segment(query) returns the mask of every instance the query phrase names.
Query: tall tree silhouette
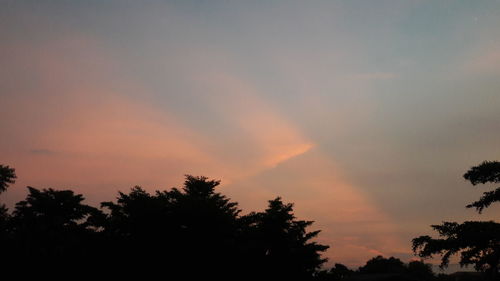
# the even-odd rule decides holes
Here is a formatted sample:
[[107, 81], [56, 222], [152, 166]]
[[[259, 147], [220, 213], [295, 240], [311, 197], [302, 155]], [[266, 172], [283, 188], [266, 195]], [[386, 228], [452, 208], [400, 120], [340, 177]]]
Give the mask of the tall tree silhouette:
[[[15, 183], [15, 179], [17, 178], [15, 173], [15, 169], [12, 168], [6, 165], [0, 165], [0, 193], [5, 192], [9, 185]], [[8, 243], [6, 239], [7, 239], [8, 233], [7, 229], [10, 216], [7, 208], [4, 204], [0, 204], [0, 245]], [[3, 248], [5, 248], [5, 244], [4, 246]]]
[[[486, 271], [491, 276], [495, 279], [498, 274], [500, 263], [500, 224], [492, 221], [467, 221], [463, 223], [449, 222], [444, 222], [440, 225], [432, 225], [433, 229], [438, 232], [440, 238], [433, 238], [429, 236], [421, 236], [413, 239], [412, 244], [413, 251], [421, 257], [427, 258], [436, 255], [441, 255], [441, 267], [446, 267], [449, 263], [451, 255], [460, 254], [460, 266], [473, 265], [476, 270]], [[491, 162], [485, 161], [479, 165], [471, 168], [464, 174], [464, 178], [469, 181], [474, 185], [481, 183], [500, 183], [500, 163], [495, 161]], [[500, 201], [500, 187], [495, 190], [484, 193], [482, 197], [477, 201], [471, 204], [467, 205], [467, 208], [475, 208], [480, 213], [493, 202]]]
[[17, 178], [15, 173], [15, 169], [10, 167], [6, 165], [0, 165], [0, 193], [4, 192], [10, 184], [11, 184], [15, 183], [15, 179]]
[[279, 196], [278, 198], [269, 201], [268, 209], [261, 213], [249, 214], [254, 218], [255, 226], [254, 230], [259, 238], [258, 244], [256, 249], [261, 254], [257, 257], [262, 260], [264, 270], [266, 270], [268, 276], [276, 278], [298, 278], [304, 280], [312, 278], [314, 272], [327, 260], [322, 258], [320, 253], [325, 251], [330, 247], [309, 241], [318, 235], [320, 231], [315, 231], [309, 232], [305, 229], [314, 223], [311, 221], [297, 220], [293, 212], [293, 204], [284, 204]]
[[[182, 189], [174, 188], [169, 191], [158, 191], [153, 196], [138, 186], [133, 188], [129, 194], [120, 193], [116, 203], [110, 202], [105, 202], [101, 205], [111, 211], [102, 225], [104, 229], [103, 233], [117, 246], [113, 249], [119, 252], [118, 258], [123, 258], [131, 260], [136, 264], [157, 264], [161, 263], [163, 267], [167, 267], [171, 274], [182, 274], [186, 276], [192, 276], [196, 271], [208, 276], [218, 276], [227, 275], [229, 270], [238, 262], [236, 243], [238, 213], [237, 204], [214, 190], [221, 182], [202, 177], [187, 175]], [[127, 244], [126, 248], [118, 247]], [[197, 267], [194, 272], [192, 266]]]
[[179, 231], [179, 240], [183, 247], [179, 255], [187, 262], [195, 259], [199, 271], [216, 278], [232, 275], [231, 269], [236, 269], [240, 260], [237, 250], [236, 243], [238, 232], [238, 218], [239, 210], [236, 202], [231, 202], [229, 198], [215, 191], [220, 182], [203, 177], [196, 177], [187, 175], [182, 191], [175, 188], [170, 191], [169, 195], [172, 199], [172, 212], [175, 226]]
[[[151, 195], [137, 185], [127, 194], [120, 192], [116, 203], [110, 202], [102, 202], [101, 206], [108, 209], [110, 213], [104, 217], [93, 217], [92, 222], [104, 229], [103, 234], [117, 247], [113, 250], [116, 257], [124, 257], [129, 253], [136, 253], [136, 257], [148, 258], [139, 253], [161, 248], [161, 245], [153, 245], [164, 235], [168, 235], [168, 227], [169, 201], [168, 196], [159, 192], [155, 195]], [[122, 245], [127, 245], [127, 247], [122, 247]]]
[[75, 194], [70, 190], [55, 190], [50, 188], [41, 190], [32, 187], [28, 187], [29, 192], [26, 199], [17, 203], [9, 223], [8, 231], [11, 239], [10, 247], [13, 258], [22, 258], [25, 262], [42, 263], [46, 262], [55, 264], [60, 263], [65, 264], [71, 262], [75, 264], [93, 254], [92, 250], [94, 229], [87, 223], [87, 218], [93, 214], [99, 212], [96, 208], [83, 204], [84, 198], [81, 194]]

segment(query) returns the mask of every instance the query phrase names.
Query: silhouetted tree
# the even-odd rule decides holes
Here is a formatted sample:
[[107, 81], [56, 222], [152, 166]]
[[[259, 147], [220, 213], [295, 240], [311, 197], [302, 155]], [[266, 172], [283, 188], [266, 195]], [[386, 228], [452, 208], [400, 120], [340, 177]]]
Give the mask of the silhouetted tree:
[[470, 265], [474, 265], [475, 269], [483, 271], [487, 270], [494, 272], [498, 270], [498, 265], [500, 261], [500, 224], [490, 221], [483, 222], [481, 221], [468, 221], [461, 224], [454, 222], [445, 222], [440, 225], [433, 225], [432, 228], [438, 232], [440, 238], [432, 238], [429, 236], [423, 236], [413, 239], [413, 251], [422, 257], [431, 257], [434, 255], [441, 255], [441, 267], [446, 267], [449, 263], [450, 257], [455, 254], [460, 254], [460, 266]]
[[381, 256], [377, 256], [367, 261], [366, 265], [362, 267], [357, 271], [353, 271], [341, 264], [337, 264], [329, 270], [323, 270], [315, 274], [315, 280], [320, 281], [336, 281], [340, 280], [363, 281], [430, 281], [435, 279], [431, 265], [420, 261], [412, 261], [407, 264], [398, 259], [393, 257], [385, 258]]
[[56, 263], [75, 262], [82, 259], [87, 255], [91, 255], [91, 236], [94, 231], [89, 226], [86, 220], [91, 214], [100, 212], [97, 209], [81, 203], [84, 199], [82, 195], [76, 194], [69, 190], [37, 189], [32, 187], [28, 187], [29, 192], [25, 200], [18, 202], [9, 223], [8, 231], [11, 237], [12, 259], [21, 258], [26, 262], [33, 262], [42, 263], [47, 262]]
[[[495, 278], [498, 274], [500, 263], [500, 224], [492, 221], [467, 221], [463, 223], [449, 222], [444, 222], [440, 225], [432, 225], [432, 228], [438, 232], [440, 238], [433, 238], [429, 236], [421, 236], [413, 239], [412, 244], [413, 251], [421, 257], [427, 258], [437, 255], [441, 255], [441, 267], [447, 266], [452, 255], [459, 254], [461, 258], [459, 262], [461, 266], [470, 265], [474, 265], [476, 270], [485, 271]], [[474, 185], [487, 182], [496, 183], [500, 182], [500, 163], [495, 161], [493, 162], [486, 161], [472, 168], [464, 174], [464, 178], [469, 181]], [[478, 201], [466, 206], [469, 208], [474, 207], [480, 213], [493, 202], [500, 201], [500, 187], [495, 190], [484, 193], [482, 197]]]
[[[500, 162], [496, 161], [485, 161], [477, 166], [472, 167], [468, 172], [464, 174], [464, 178], [469, 181], [473, 185], [489, 183], [500, 183]], [[495, 190], [484, 192], [482, 197], [479, 200], [467, 205], [467, 208], [475, 208], [480, 213], [494, 202], [500, 202], [500, 187], [497, 187]]]
[[334, 276], [334, 280], [341, 280], [346, 278], [353, 274], [353, 271], [351, 270], [346, 266], [342, 264], [338, 263], [337, 263], [330, 269], [329, 273]]
[[120, 244], [127, 244], [128, 248], [122, 250], [127, 251], [142, 249], [149, 250], [155, 245], [147, 245], [154, 243], [163, 235], [167, 235], [168, 228], [165, 227], [168, 223], [169, 206], [168, 195], [157, 191], [156, 195], [151, 195], [137, 185], [127, 194], [120, 192], [116, 203], [110, 202], [105, 202], [101, 203], [102, 207], [106, 208], [111, 212], [105, 217], [93, 217], [93, 222], [98, 226], [104, 228], [103, 233], [112, 240]]
[[[16, 175], [15, 169], [11, 168], [8, 166], [0, 165], [0, 193], [4, 192], [7, 188], [11, 184], [15, 183]], [[10, 215], [7, 208], [4, 204], [0, 204], [0, 246], [7, 244], [8, 233], [7, 229], [10, 218]]]
[[306, 228], [312, 225], [312, 221], [297, 220], [293, 212], [293, 204], [284, 204], [280, 197], [269, 201], [269, 206], [264, 212], [251, 214], [255, 220], [255, 230], [259, 239], [257, 249], [264, 264], [264, 268], [267, 272], [268, 276], [276, 278], [298, 278], [304, 280], [312, 277], [314, 272], [319, 269], [326, 259], [321, 258], [321, 253], [327, 250], [328, 246], [309, 241], [318, 235], [320, 231], [307, 232]]
[[17, 178], [15, 173], [15, 169], [11, 168], [8, 166], [0, 165], [0, 193], [4, 192], [10, 184], [11, 184], [15, 183], [15, 179]]
[[195, 177], [187, 174], [182, 191], [174, 188], [167, 194], [171, 197], [172, 212], [175, 226], [180, 243], [182, 247], [178, 255], [186, 261], [196, 259], [198, 270], [214, 277], [219, 278], [230, 275], [232, 270], [236, 268], [241, 261], [236, 245], [238, 230], [238, 215], [240, 211], [236, 202], [231, 202], [229, 198], [215, 191], [220, 182], [203, 177]]
[[351, 270], [344, 265], [339, 263], [337, 263], [329, 270], [322, 270], [316, 273], [315, 276], [315, 280], [322, 281], [333, 281], [344, 280], [354, 274], [354, 271]]
[[[0, 193], [4, 192], [8, 187], [11, 184], [15, 183], [15, 179], [17, 178], [15, 173], [15, 169], [11, 168], [8, 166], [0, 165]], [[9, 243], [6, 241], [8, 234], [7, 232], [8, 222], [10, 218], [10, 215], [7, 208], [4, 204], [0, 204], [0, 247], [5, 248], [5, 243]]]
[[432, 266], [431, 264], [427, 264], [422, 261], [412, 261], [408, 263], [408, 273], [412, 276], [416, 277], [420, 280], [431, 280], [435, 278], [435, 276], [432, 270]]
[[[15, 183], [15, 179], [17, 178], [15, 173], [15, 169], [11, 168], [8, 166], [0, 165], [0, 193], [4, 192], [8, 187], [11, 184]], [[5, 233], [7, 221], [9, 217], [8, 210], [5, 205], [6, 204], [0, 204], [0, 238], [1, 240]]]
[[[117, 258], [132, 261], [136, 264], [156, 264], [160, 263], [169, 270], [171, 274], [178, 274], [183, 273], [185, 277], [192, 276], [197, 273], [212, 277], [226, 275], [239, 260], [236, 244], [238, 229], [238, 213], [237, 204], [214, 190], [221, 183], [204, 177], [196, 177], [187, 175], [182, 189], [173, 188], [169, 191], [158, 191], [153, 196], [138, 186], [133, 188], [129, 194], [120, 193], [116, 203], [110, 202], [105, 202], [101, 204], [111, 212], [101, 225], [104, 229], [103, 233], [110, 241], [110, 245], [114, 245], [113, 252], [118, 253]], [[128, 245], [121, 249], [120, 245]], [[192, 267], [198, 268], [193, 272]]]
[[[119, 192], [116, 202], [101, 202], [102, 211], [83, 203], [84, 197], [69, 190], [39, 189], [29, 187], [26, 199], [17, 203], [12, 214], [7, 216], [2, 227], [1, 246], [4, 254], [1, 258], [9, 257], [11, 262], [21, 260], [28, 266], [41, 265], [43, 269], [51, 268], [80, 267], [90, 271], [104, 270], [121, 277], [131, 273], [155, 273], [173, 279], [192, 279], [237, 280], [253, 278], [266, 279], [270, 278], [309, 280], [326, 260], [319, 255], [329, 247], [311, 241], [320, 231], [307, 232], [306, 228], [311, 225], [312, 221], [297, 220], [293, 213], [292, 204], [284, 204], [279, 197], [269, 202], [269, 207], [263, 212], [241, 216], [237, 204], [215, 190], [221, 182], [207, 178], [187, 175], [183, 187], [151, 194], [139, 186], [132, 188], [129, 193]], [[11, 173], [4, 182], [11, 183], [15, 175]]]
[[368, 261], [364, 266], [359, 269], [360, 273], [370, 274], [379, 273], [394, 273], [401, 274], [407, 272], [407, 269], [404, 264], [400, 259], [392, 257], [388, 258], [384, 258], [384, 257], [379, 255], [379, 256], [373, 258]]

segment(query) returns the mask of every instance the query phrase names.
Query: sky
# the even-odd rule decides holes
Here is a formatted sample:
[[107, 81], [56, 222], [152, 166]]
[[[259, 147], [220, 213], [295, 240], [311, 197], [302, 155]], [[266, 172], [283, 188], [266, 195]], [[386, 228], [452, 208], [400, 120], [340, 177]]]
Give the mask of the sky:
[[244, 213], [264, 210], [268, 201], [280, 195], [285, 202], [293, 202], [296, 217], [315, 221], [310, 230], [322, 230], [317, 241], [331, 246], [324, 255], [330, 264], [339, 262], [355, 268], [376, 255], [394, 256], [406, 261], [415, 258], [411, 251], [411, 238], [432, 233], [429, 225], [449, 221], [500, 219], [498, 206], [492, 206], [479, 215], [464, 206], [477, 199], [488, 187], [473, 187], [461, 177], [469, 168], [486, 160], [500, 160], [500, 1], [92, 1], [0, 1], [0, 164], [14, 166], [19, 179], [0, 199], [9, 206], [25, 197], [27, 185], [42, 188], [72, 189], [85, 195], [88, 205], [115, 199], [118, 193], [139, 184], [149, 191], [181, 186], [185, 174], [202, 175], [222, 181], [219, 191], [238, 202]]

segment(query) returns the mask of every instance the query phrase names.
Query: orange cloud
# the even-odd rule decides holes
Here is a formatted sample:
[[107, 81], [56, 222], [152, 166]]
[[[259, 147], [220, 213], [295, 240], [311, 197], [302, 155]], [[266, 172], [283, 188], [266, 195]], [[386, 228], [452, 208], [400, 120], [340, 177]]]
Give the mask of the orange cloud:
[[352, 266], [361, 264], [370, 258], [380, 254], [391, 255], [403, 253], [409, 254], [409, 248], [406, 241], [401, 241], [397, 235], [399, 229], [386, 214], [360, 190], [343, 179], [341, 169], [324, 156], [320, 149], [315, 148], [294, 158], [282, 163], [274, 168], [263, 172], [242, 182], [232, 184], [224, 190], [234, 198], [252, 198], [252, 200], [242, 200], [242, 207], [247, 210], [263, 209], [267, 200], [281, 195], [286, 202], [295, 202], [295, 210], [298, 217], [316, 221], [312, 229], [318, 229], [322, 230], [318, 241], [332, 246], [325, 255], [333, 262], [341, 262]]
[[[297, 217], [316, 220], [315, 227], [323, 230], [319, 241], [333, 246], [327, 255], [334, 261], [362, 262], [376, 253], [387, 253], [402, 246], [394, 235], [395, 227], [387, 216], [361, 192], [343, 179], [339, 168], [322, 154], [319, 148], [303, 132], [263, 98], [266, 94], [241, 78], [224, 71], [209, 71], [203, 68], [192, 71], [193, 87], [191, 94], [198, 95], [200, 104], [225, 121], [216, 136], [209, 136], [196, 125], [184, 123], [182, 118], [157, 105], [143, 101], [135, 92], [147, 94], [147, 87], [123, 77], [114, 63], [89, 40], [71, 40], [30, 53], [31, 59], [37, 62], [31, 74], [37, 78], [30, 87], [26, 87], [24, 93], [0, 105], [10, 123], [3, 127], [11, 127], [14, 133], [8, 137], [9, 145], [0, 147], [5, 162], [18, 168], [19, 179], [17, 186], [30, 185], [43, 187], [72, 188], [85, 194], [93, 203], [112, 199], [118, 189], [122, 190], [136, 184], [142, 184], [151, 190], [180, 184], [185, 173], [221, 178], [224, 184], [223, 191], [241, 204], [245, 211], [263, 209], [267, 201], [280, 194], [287, 202], [295, 202]], [[360, 237], [345, 243], [342, 237]], [[94, 68], [88, 58], [99, 63]]]
[[232, 179], [244, 179], [277, 165], [289, 159], [306, 152], [315, 145], [305, 137], [289, 122], [272, 107], [261, 98], [264, 94], [243, 80], [223, 72], [214, 72], [196, 75], [197, 81], [208, 94], [202, 102], [221, 115], [223, 119], [228, 120], [228, 128], [239, 142], [239, 148], [243, 150], [248, 149], [252, 152], [241, 158], [237, 150], [232, 156], [224, 153], [226, 148], [223, 140], [215, 150], [223, 159], [228, 159], [234, 162], [240, 169], [231, 170]]
[[[89, 181], [118, 184], [157, 183], [172, 182], [174, 173], [176, 181], [184, 173], [219, 176], [227, 182], [242, 179], [274, 166], [311, 148], [312, 144], [261, 99], [253, 88], [239, 79], [223, 74], [216, 76], [200, 75], [209, 79], [193, 81], [220, 94], [207, 97], [203, 102], [228, 121], [228, 127], [223, 128], [228, 138], [213, 139], [199, 132], [198, 128], [187, 125], [164, 109], [141, 100], [136, 93], [142, 93], [147, 96], [147, 89], [138, 82], [125, 78], [117, 65], [103, 49], [93, 40], [84, 36], [74, 36], [40, 46], [36, 49], [25, 46], [6, 46], [15, 57], [30, 57], [26, 60], [13, 60], [11, 63], [15, 73], [28, 68], [26, 75], [35, 77], [20, 95], [14, 96], [1, 107], [11, 121], [5, 126], [17, 130], [12, 140], [16, 139], [13, 149], [6, 151], [7, 161], [15, 163], [19, 171], [28, 171], [30, 184], [79, 184]], [[54, 181], [54, 174], [59, 178]]]

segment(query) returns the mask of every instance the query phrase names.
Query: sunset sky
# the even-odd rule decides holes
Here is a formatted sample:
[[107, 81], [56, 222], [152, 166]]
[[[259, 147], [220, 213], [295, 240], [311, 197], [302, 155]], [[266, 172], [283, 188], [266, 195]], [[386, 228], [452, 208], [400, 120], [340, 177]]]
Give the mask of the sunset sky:
[[465, 207], [489, 188], [470, 186], [461, 176], [472, 166], [486, 160], [500, 160], [500, 1], [91, 1], [0, 1], [0, 163], [15, 167], [19, 180], [0, 197], [10, 208], [27, 194], [26, 185], [42, 188], [72, 189], [85, 195], [90, 205], [115, 199], [118, 191], [127, 191], [136, 184], [150, 191], [182, 186], [185, 174], [202, 175], [223, 181], [219, 191], [240, 203], [243, 213], [264, 210], [268, 200], [280, 195], [285, 202], [294, 202], [297, 218], [315, 220], [311, 230], [322, 229], [318, 240], [331, 246], [325, 257], [355, 268], [376, 255], [394, 256], [406, 261], [412, 258], [411, 239], [422, 234], [432, 234], [429, 225], [449, 221], [500, 219], [498, 206], [493, 206], [480, 215]]

